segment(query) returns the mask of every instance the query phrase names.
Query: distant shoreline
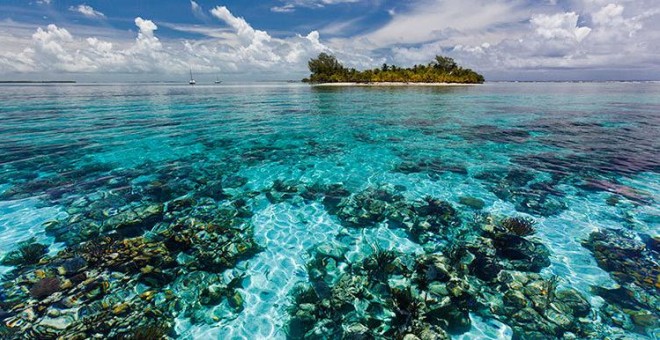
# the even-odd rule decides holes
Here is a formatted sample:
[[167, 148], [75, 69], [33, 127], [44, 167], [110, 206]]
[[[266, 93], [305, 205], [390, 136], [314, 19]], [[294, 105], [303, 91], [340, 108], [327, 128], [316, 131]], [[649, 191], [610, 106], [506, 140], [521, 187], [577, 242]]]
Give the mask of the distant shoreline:
[[0, 81], [0, 84], [74, 84], [77, 82], [75, 81], [66, 80], [62, 80], [60, 81]]
[[408, 87], [406, 86], [415, 87], [435, 87], [458, 86], [472, 86], [480, 84], [468, 83], [436, 83], [414, 82], [372, 82], [368, 83], [346, 82], [340, 82], [338, 83], [312, 83], [311, 86], [318, 87], [384, 87]]

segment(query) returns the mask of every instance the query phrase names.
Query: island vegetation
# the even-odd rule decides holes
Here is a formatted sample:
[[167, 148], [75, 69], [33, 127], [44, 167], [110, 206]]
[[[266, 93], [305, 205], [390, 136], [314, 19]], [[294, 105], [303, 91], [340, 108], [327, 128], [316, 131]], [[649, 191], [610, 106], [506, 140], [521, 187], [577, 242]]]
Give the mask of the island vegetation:
[[379, 68], [360, 71], [353, 68], [348, 68], [341, 64], [335, 56], [322, 52], [318, 57], [309, 61], [308, 66], [311, 73], [310, 77], [303, 79], [303, 82], [316, 83], [454, 83], [475, 84], [484, 83], [484, 76], [470, 69], [461, 67], [451, 58], [443, 56], [436, 56], [434, 60], [427, 64], [415, 65], [409, 68], [404, 68], [393, 65], [384, 64]]

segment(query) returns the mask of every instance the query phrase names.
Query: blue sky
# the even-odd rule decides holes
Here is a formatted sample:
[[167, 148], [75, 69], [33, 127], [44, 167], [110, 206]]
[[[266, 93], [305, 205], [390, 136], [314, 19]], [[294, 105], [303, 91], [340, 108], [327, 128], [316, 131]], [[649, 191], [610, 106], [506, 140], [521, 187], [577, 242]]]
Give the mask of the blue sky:
[[299, 79], [307, 73], [305, 61], [321, 52], [334, 53], [343, 63], [357, 68], [374, 67], [384, 62], [407, 66], [428, 61], [436, 54], [450, 55], [464, 65], [483, 72], [489, 80], [569, 80], [660, 79], [660, 3], [656, 0], [415, 0], [401, 1], [379, 0], [272, 0], [268, 1], [154, 0], [1, 0], [0, 9], [0, 79], [62, 78], [83, 80], [160, 79], [177, 79], [191, 67], [200, 75], [222, 74], [225, 79]]

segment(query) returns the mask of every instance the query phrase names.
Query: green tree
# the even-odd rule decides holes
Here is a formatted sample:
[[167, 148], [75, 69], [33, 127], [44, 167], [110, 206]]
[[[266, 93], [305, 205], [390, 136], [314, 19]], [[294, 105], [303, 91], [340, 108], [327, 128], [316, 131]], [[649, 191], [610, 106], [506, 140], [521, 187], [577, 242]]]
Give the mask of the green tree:
[[308, 63], [309, 70], [312, 72], [312, 76], [310, 78], [311, 81], [328, 81], [332, 75], [347, 73], [343, 65], [337, 60], [335, 56], [330, 55], [326, 53], [322, 53], [315, 59], [311, 59]]
[[457, 65], [453, 58], [441, 56], [437, 55], [435, 58], [434, 64], [434, 68], [441, 70], [447, 73], [449, 73], [453, 71], [457, 68]]
[[303, 81], [320, 83], [318, 82], [430, 82], [439, 83], [443, 82], [452, 83], [484, 83], [484, 77], [478, 73], [470, 69], [460, 67], [452, 58], [441, 56], [436, 56], [434, 60], [427, 64], [415, 65], [410, 68], [403, 68], [392, 65], [383, 64], [381, 67], [363, 71], [345, 68], [335, 57], [326, 53], [321, 53], [318, 57], [309, 61], [308, 65], [312, 74]]

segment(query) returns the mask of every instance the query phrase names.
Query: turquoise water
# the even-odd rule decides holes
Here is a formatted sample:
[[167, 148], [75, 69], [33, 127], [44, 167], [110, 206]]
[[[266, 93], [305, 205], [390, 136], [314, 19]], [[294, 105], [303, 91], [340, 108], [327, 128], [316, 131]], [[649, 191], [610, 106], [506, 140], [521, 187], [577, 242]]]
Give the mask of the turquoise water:
[[[458, 338], [610, 337], [658, 338], [660, 210], [657, 203], [660, 190], [660, 83], [494, 83], [481, 86], [430, 88], [317, 88], [294, 84], [198, 86], [136, 85], [1, 86], [0, 95], [0, 255], [3, 259], [0, 317], [4, 319], [3, 337], [56, 335], [115, 336], [163, 333], [172, 338], [275, 339], [291, 337], [326, 338], [353, 337], [402, 338], [409, 333], [424, 339], [421, 329], [437, 328], [434, 334]], [[470, 286], [458, 294], [446, 293], [446, 281], [419, 274], [420, 263], [442, 254], [452, 280]], [[399, 287], [411, 290], [423, 313], [394, 326], [402, 309], [394, 302]], [[365, 267], [369, 259], [391, 251], [397, 263], [417, 263], [386, 272], [384, 281]], [[342, 278], [363, 278], [368, 295], [354, 295], [335, 306], [337, 291], [344, 289]], [[548, 287], [547, 292], [520, 292], [503, 277], [515, 274]], [[535, 299], [567, 295], [566, 291], [582, 296], [589, 307], [583, 312], [561, 299], [541, 307]], [[511, 296], [520, 297], [540, 317], [524, 320], [510, 308]], [[532, 220], [534, 232], [519, 235], [507, 228], [507, 217]], [[443, 298], [451, 300], [459, 311], [438, 307]], [[302, 303], [300, 293], [305, 286], [315, 297]], [[43, 244], [47, 249], [18, 252], [32, 244]], [[483, 263], [495, 263], [498, 270], [491, 276]], [[490, 256], [478, 252], [485, 244], [493, 246]], [[440, 209], [426, 197], [444, 202]], [[313, 307], [313, 316], [300, 312]]]

